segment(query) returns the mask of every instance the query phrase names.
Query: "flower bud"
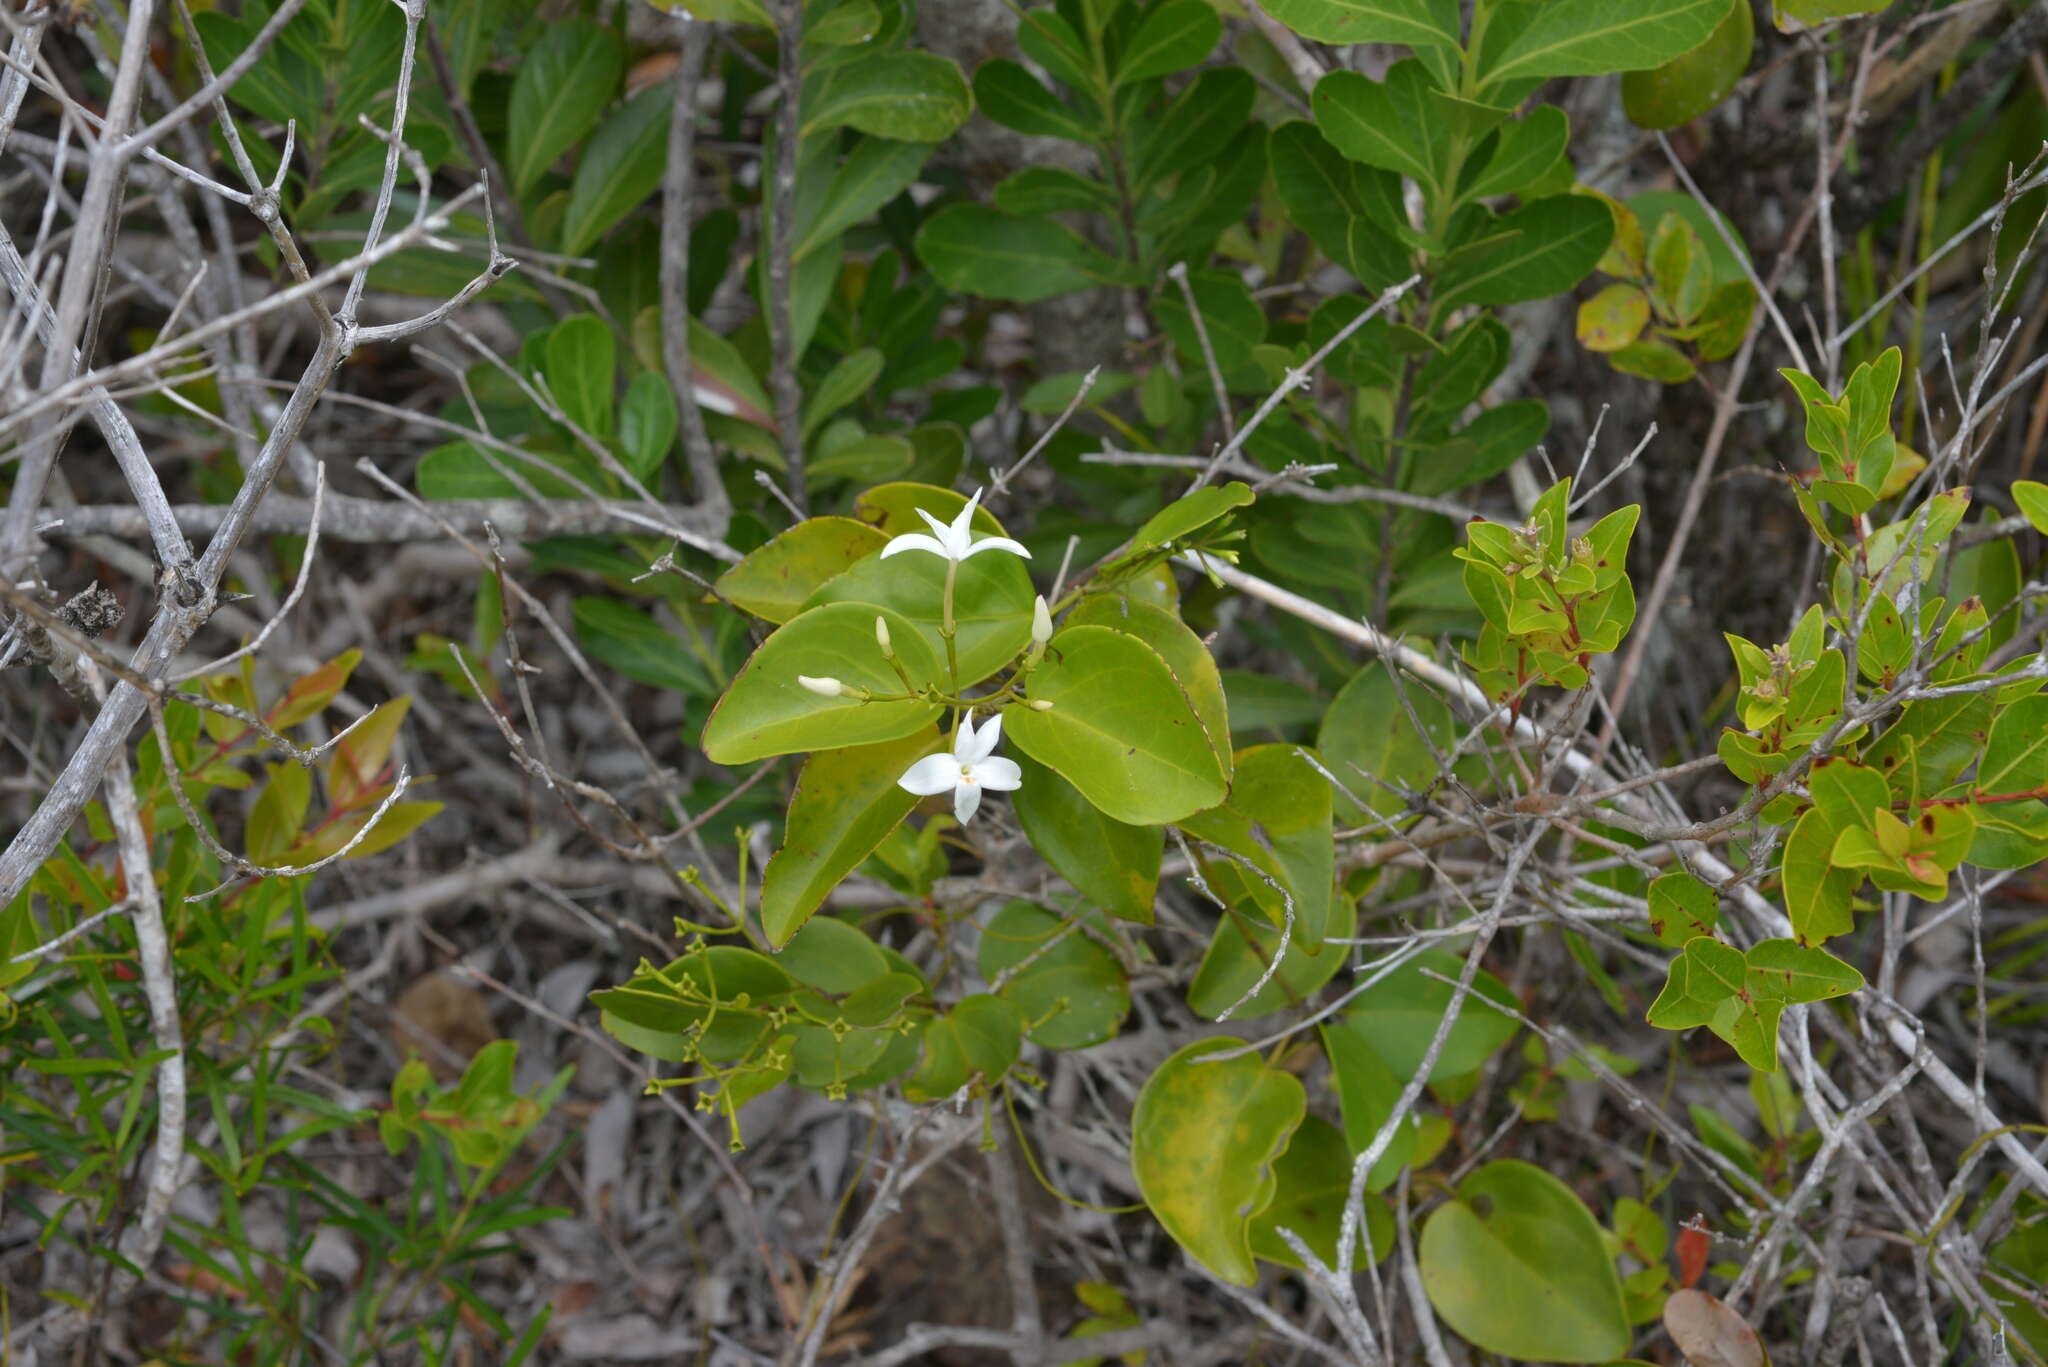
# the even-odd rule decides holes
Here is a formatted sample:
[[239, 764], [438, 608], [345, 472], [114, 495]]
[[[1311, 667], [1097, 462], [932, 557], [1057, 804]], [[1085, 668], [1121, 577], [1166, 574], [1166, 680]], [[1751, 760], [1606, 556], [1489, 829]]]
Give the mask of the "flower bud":
[[800, 686], [813, 693], [828, 698], [842, 696], [846, 691], [845, 686], [835, 677], [815, 677], [799, 675], [796, 679]]
[[1027, 704], [1030, 709], [1041, 712], [1052, 710], [1054, 703], [1048, 699], [1032, 699]]
[[1041, 594], [1035, 598], [1031, 631], [1031, 640], [1036, 644], [1041, 646], [1048, 642], [1052, 634], [1053, 628], [1048, 606], [1044, 598]]
[[880, 649], [885, 658], [893, 657], [893, 650], [890, 633], [885, 619], [878, 614], [875, 620], [875, 634]]

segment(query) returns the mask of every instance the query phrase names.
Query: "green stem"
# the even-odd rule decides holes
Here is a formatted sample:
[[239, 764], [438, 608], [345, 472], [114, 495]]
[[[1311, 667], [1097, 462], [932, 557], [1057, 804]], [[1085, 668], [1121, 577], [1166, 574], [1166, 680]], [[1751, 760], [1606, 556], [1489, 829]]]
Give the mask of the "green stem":
[[956, 697], [960, 692], [959, 675], [955, 637], [955, 589], [959, 562], [949, 558], [943, 596], [943, 610], [941, 635], [945, 643], [951, 690]]

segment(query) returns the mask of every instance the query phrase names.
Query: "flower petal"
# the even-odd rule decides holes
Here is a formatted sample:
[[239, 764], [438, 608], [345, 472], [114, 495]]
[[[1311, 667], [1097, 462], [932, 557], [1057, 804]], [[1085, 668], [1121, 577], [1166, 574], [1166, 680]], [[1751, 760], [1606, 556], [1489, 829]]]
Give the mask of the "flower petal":
[[921, 508], [916, 508], [915, 512], [931, 529], [941, 543], [950, 546], [953, 542], [953, 528], [938, 519], [935, 515]]
[[988, 758], [993, 752], [1001, 737], [1001, 713], [995, 713], [977, 731], [974, 727], [970, 711], [955, 742], [955, 757], [962, 766], [972, 766]]
[[887, 558], [902, 551], [913, 550], [926, 551], [948, 559], [953, 558], [944, 544], [933, 537], [918, 533], [898, 535], [889, 541], [881, 551], [881, 558]]
[[992, 757], [972, 766], [972, 780], [990, 790], [1011, 791], [1021, 787], [1021, 768], [1015, 761], [1002, 757]]
[[961, 781], [954, 791], [954, 807], [956, 818], [962, 825], [967, 824], [978, 809], [981, 798], [982, 788], [980, 784], [969, 781]]
[[925, 757], [911, 766], [898, 781], [899, 786], [912, 793], [922, 796], [931, 796], [953, 789], [962, 779], [960, 763], [951, 755], [938, 754]]
[[1024, 558], [1031, 558], [1029, 551], [1019, 543], [1011, 539], [1002, 537], [988, 537], [973, 543], [961, 556], [963, 560], [972, 555], [988, 549], [996, 549], [1008, 551]]

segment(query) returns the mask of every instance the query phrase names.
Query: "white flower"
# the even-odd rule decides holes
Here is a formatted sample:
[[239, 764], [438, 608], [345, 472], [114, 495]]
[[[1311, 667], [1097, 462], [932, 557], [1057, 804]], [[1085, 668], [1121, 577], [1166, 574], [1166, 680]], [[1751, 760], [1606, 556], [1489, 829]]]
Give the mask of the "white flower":
[[811, 692], [828, 698], [841, 696], [847, 691], [841, 681], [832, 677], [817, 677], [798, 675], [796, 680], [800, 686]]
[[978, 809], [983, 790], [1011, 791], [1021, 786], [1021, 769], [1012, 759], [991, 756], [1000, 739], [1001, 714], [994, 715], [976, 731], [970, 711], [959, 726], [951, 754], [936, 754], [917, 761], [899, 780], [899, 786], [918, 796], [931, 796], [952, 790], [956, 818], [965, 825]]
[[1031, 632], [1031, 640], [1035, 645], [1042, 646], [1049, 641], [1053, 633], [1053, 627], [1048, 606], [1041, 594], [1035, 599]]
[[953, 562], [963, 561], [972, 555], [988, 549], [1001, 549], [1029, 559], [1030, 552], [1020, 544], [1008, 538], [992, 537], [975, 541], [969, 528], [980, 494], [978, 490], [950, 525], [940, 522], [934, 515], [920, 508], [914, 511], [932, 528], [933, 536], [916, 533], [899, 535], [888, 542], [881, 553], [883, 559], [905, 550], [927, 551]]

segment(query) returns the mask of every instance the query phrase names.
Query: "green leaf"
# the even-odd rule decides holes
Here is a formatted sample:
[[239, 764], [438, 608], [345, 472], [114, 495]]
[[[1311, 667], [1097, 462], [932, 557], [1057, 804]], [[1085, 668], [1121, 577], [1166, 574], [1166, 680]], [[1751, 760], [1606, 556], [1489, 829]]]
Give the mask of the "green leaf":
[[1997, 794], [2036, 790], [2048, 784], [2048, 694], [2037, 694], [2022, 698], [2004, 708], [1993, 721], [1973, 789], [1977, 794]]
[[1796, 25], [1785, 22], [1789, 19], [1799, 24], [1815, 25], [1837, 18], [1876, 13], [1888, 8], [1893, 0], [1774, 0], [1773, 7], [1778, 27], [1782, 30], [1791, 31]]
[[932, 149], [925, 143], [862, 138], [839, 167], [823, 197], [809, 215], [801, 215], [791, 258], [801, 260], [855, 225], [871, 217], [915, 182]]
[[[1270, 1204], [1250, 1223], [1250, 1249], [1256, 1257], [1301, 1270], [1304, 1266], [1278, 1232], [1283, 1228], [1297, 1235], [1325, 1267], [1335, 1267], [1344, 1210], [1349, 1194], [1351, 1157], [1343, 1136], [1330, 1122], [1312, 1114], [1304, 1119], [1275, 1165], [1276, 1188]], [[1394, 1221], [1382, 1198], [1368, 1194], [1364, 1200], [1363, 1248], [1372, 1263], [1383, 1260], [1394, 1244]]]
[[848, 517], [817, 517], [799, 523], [748, 554], [715, 582], [719, 593], [747, 611], [777, 624], [790, 621], [819, 587], [881, 549], [888, 539], [876, 529]]
[[[954, 589], [955, 643], [961, 688], [980, 682], [1014, 659], [1029, 641], [1035, 592], [1021, 558], [999, 551], [970, 557], [958, 565]], [[862, 604], [893, 611], [912, 625], [945, 674], [946, 648], [941, 634], [948, 562], [934, 554], [912, 550], [883, 561], [878, 552], [819, 587], [805, 605], [811, 609], [827, 603]], [[872, 616], [866, 634], [871, 649], [874, 641]]]
[[1160, 655], [1138, 637], [1103, 626], [1066, 627], [1054, 636], [1029, 685], [1031, 701], [1051, 703], [1049, 709], [1011, 708], [1005, 728], [1021, 750], [1066, 777], [1092, 804], [1112, 818], [1138, 826], [1177, 821], [1223, 801], [1228, 781], [1188, 696]]
[[1094, 143], [1100, 134], [1077, 117], [1071, 109], [1020, 64], [1002, 57], [983, 63], [976, 71], [973, 88], [976, 102], [982, 112], [997, 123], [1027, 135], [1055, 137], [1081, 143]]
[[1113, 84], [1120, 87], [1181, 71], [1199, 64], [1215, 46], [1222, 33], [1222, 22], [1214, 7], [1203, 0], [1160, 0], [1146, 10], [1137, 30], [1126, 41], [1119, 56]]
[[1718, 899], [1713, 889], [1690, 874], [1679, 872], [1660, 876], [1649, 887], [1649, 923], [1651, 931], [1661, 943], [1677, 949], [1696, 936], [1711, 936], [1718, 919]]
[[791, 975], [773, 960], [753, 950], [732, 946], [717, 946], [684, 955], [660, 970], [645, 965], [625, 985], [592, 993], [592, 1001], [606, 1013], [605, 1028], [636, 1048], [645, 1046], [617, 1026], [623, 1024], [644, 1032], [695, 1036], [706, 1060], [725, 1062], [744, 1057], [770, 1028], [766, 1011], [792, 993], [796, 985]]
[[891, 973], [891, 958], [859, 928], [828, 916], [810, 920], [789, 938], [774, 961], [803, 984], [836, 996], [849, 994]]
[[823, 423], [869, 390], [884, 368], [884, 357], [877, 348], [865, 347], [847, 354], [817, 383], [806, 402], [802, 417], [802, 436], [807, 442]]
[[1306, 1094], [1293, 1075], [1266, 1066], [1255, 1052], [1208, 1064], [1203, 1057], [1243, 1045], [1237, 1038], [1221, 1037], [1194, 1042], [1171, 1055], [1153, 1074], [1139, 1094], [1132, 1120], [1131, 1163], [1143, 1198], [1172, 1238], [1209, 1270], [1233, 1285], [1252, 1286], [1258, 1275], [1250, 1246], [1249, 1223], [1271, 1202], [1277, 1185], [1273, 1166], [1306, 1113]]
[[[1068, 212], [1117, 213], [1119, 207], [1115, 192], [1098, 180], [1063, 168], [1046, 166], [1024, 167], [1006, 177], [991, 193], [996, 207], [1006, 214], [1022, 217]], [[1098, 400], [1105, 397], [1099, 388], [1092, 392]]]
[[699, 697], [711, 691], [710, 680], [676, 636], [638, 608], [614, 598], [580, 595], [574, 602], [573, 619], [579, 644], [596, 661], [635, 681]]
[[656, 474], [673, 446], [678, 428], [678, 415], [674, 392], [665, 376], [651, 371], [641, 371], [631, 382], [619, 410], [619, 437], [627, 467], [643, 482]]
[[1544, 4], [1503, 9], [1485, 35], [1480, 62], [1484, 87], [1539, 77], [1597, 75], [1659, 66], [1701, 45], [1726, 16], [1731, 0], [1551, 0]]
[[1539, 105], [1521, 120], [1508, 124], [1498, 132], [1490, 158], [1469, 171], [1459, 191], [1460, 203], [1495, 196], [1522, 193], [1548, 173], [1565, 153], [1569, 137], [1569, 118], [1555, 105]]
[[[1325, 1024], [1318, 1029], [1338, 1093], [1346, 1145], [1354, 1158], [1365, 1152], [1393, 1112], [1411, 1076], [1398, 1076], [1363, 1034], [1340, 1021]], [[1381, 1155], [1367, 1175], [1366, 1190], [1379, 1192], [1394, 1181], [1413, 1158], [1417, 1137], [1417, 1117], [1412, 1113], [1395, 1129]]]
[[2035, 481], [2021, 480], [2011, 486], [2012, 497], [2021, 514], [2037, 532], [2048, 533], [2048, 485]]
[[[1417, 1071], [1454, 996], [1464, 965], [1461, 957], [1441, 950], [1423, 951], [1359, 994], [1342, 1020], [1342, 1028], [1356, 1032], [1384, 1060], [1403, 1084]], [[1519, 1025], [1502, 1007], [1519, 1012], [1520, 1001], [1498, 978], [1481, 968], [1477, 973], [1428, 1078], [1433, 1083], [1473, 1072], [1512, 1037]]]
[[1746, 989], [1753, 998], [1765, 998], [1797, 1003], [1824, 1001], [1860, 990], [1865, 982], [1859, 970], [1821, 949], [1801, 945], [1792, 939], [1761, 940], [1746, 952]]
[[1398, 43], [1416, 46], [1456, 47], [1462, 42], [1457, 0], [1268, 0], [1266, 12], [1304, 37], [1331, 44]]
[[1016, 1006], [1003, 998], [985, 994], [966, 997], [929, 1023], [924, 1034], [924, 1058], [916, 1073], [903, 1084], [906, 1097], [915, 1102], [941, 1101], [973, 1082], [988, 1086], [1001, 1079], [1018, 1058], [1024, 1020]]
[[615, 381], [615, 342], [610, 328], [594, 314], [582, 313], [564, 319], [549, 332], [545, 349], [545, 373], [551, 392], [567, 418], [586, 433], [601, 439], [611, 434], [614, 420], [613, 388]]
[[1569, 292], [1591, 271], [1612, 240], [1615, 221], [1603, 203], [1587, 196], [1566, 194], [1535, 200], [1504, 216], [1481, 231], [1478, 239], [1450, 253], [1438, 276], [1432, 310], [1439, 319], [1465, 304], [1503, 305]]
[[1083, 599], [1067, 615], [1064, 626], [1099, 625], [1132, 635], [1150, 647], [1164, 660], [1194, 709], [1227, 781], [1231, 774], [1234, 755], [1220, 673], [1208, 649], [1176, 613], [1151, 603], [1110, 594], [1095, 594]]
[[1119, 919], [1152, 925], [1165, 834], [1160, 828], [1128, 825], [1103, 814], [1060, 775], [1023, 753], [1013, 757], [1023, 772], [1022, 784], [1012, 795], [1012, 806], [1032, 846], [1083, 896]]
[[1235, 509], [1252, 505], [1255, 497], [1248, 486], [1239, 481], [1219, 486], [1211, 486], [1185, 494], [1143, 523], [1117, 559], [1127, 560], [1170, 546]]
[[1710, 936], [1700, 935], [1689, 939], [1680, 955], [1670, 965], [1665, 986], [1647, 1012], [1647, 1022], [1662, 1029], [1683, 1030], [1711, 1022], [1725, 1001], [1744, 991], [1746, 966], [1741, 952]]
[[915, 247], [921, 260], [945, 288], [982, 297], [1028, 303], [1104, 283], [1113, 283], [1121, 273], [1095, 248], [1064, 226], [1042, 217], [1013, 217], [979, 204], [955, 204], [931, 216], [918, 231]]
[[1721, 22], [1701, 45], [1659, 66], [1625, 73], [1622, 80], [1623, 105], [1629, 119], [1641, 128], [1657, 130], [1671, 129], [1697, 118], [1721, 102], [1748, 68], [1754, 45], [1754, 17], [1747, 0], [1734, 0]]
[[798, 685], [797, 676], [828, 677], [881, 694], [901, 694], [903, 685], [878, 651], [874, 627], [877, 614], [889, 622], [896, 654], [914, 686], [937, 686], [944, 669], [915, 627], [899, 614], [864, 603], [832, 603], [808, 609], [768, 637], [735, 679], [704, 726], [702, 749], [715, 764], [735, 765], [775, 755], [895, 741], [920, 731], [940, 713], [939, 705], [920, 699], [861, 702], [852, 697], [824, 698]]
[[1696, 373], [1696, 368], [1681, 350], [1660, 339], [1652, 339], [1623, 346], [1609, 353], [1610, 364], [1619, 372], [1667, 384], [1683, 383]]
[[973, 104], [968, 84], [955, 62], [937, 54], [915, 50], [867, 54], [862, 59], [808, 75], [801, 98], [802, 136], [807, 140], [824, 131], [848, 125], [876, 137], [931, 144], [949, 138], [967, 118]]
[[[1436, 779], [1439, 755], [1448, 755], [1456, 740], [1456, 727], [1448, 706], [1412, 676], [1400, 680], [1399, 692], [1385, 665], [1374, 660], [1356, 672], [1328, 707], [1315, 743], [1330, 770], [1344, 789], [1336, 794], [1337, 819], [1346, 826], [1373, 825], [1373, 814], [1392, 819], [1407, 806], [1403, 791], [1423, 791]], [[1426, 730], [1417, 732], [1416, 719]]]
[[1398, 236], [1402, 223], [1399, 179], [1390, 172], [1348, 161], [1311, 122], [1291, 121], [1277, 126], [1269, 136], [1268, 153], [1276, 189], [1290, 220], [1303, 230], [1326, 256], [1370, 289], [1385, 289], [1409, 275], [1409, 257]]
[[508, 159], [506, 169], [515, 194], [524, 197], [563, 153], [589, 133], [618, 89], [624, 67], [624, 51], [617, 35], [589, 20], [574, 16], [546, 25], [537, 43], [524, 55], [513, 82], [507, 116]]
[[1593, 352], [1611, 353], [1635, 343], [1650, 321], [1651, 307], [1648, 298], [1638, 286], [1621, 281], [1607, 286], [1581, 304], [1577, 314], [1576, 333], [1581, 344]]
[[[1226, 270], [1197, 270], [1188, 272], [1188, 283], [1220, 372], [1227, 378], [1251, 360], [1253, 349], [1266, 339], [1267, 317], [1238, 272]], [[1155, 295], [1154, 311], [1188, 372], [1206, 373], [1206, 360], [1183, 291], [1171, 281], [1163, 283]], [[1206, 487], [1189, 496], [1196, 499], [1212, 490]]]
[[1381, 82], [1351, 71], [1333, 71], [1316, 84], [1312, 102], [1316, 122], [1330, 142], [1349, 159], [1403, 175], [1419, 183], [1429, 193], [1437, 192], [1449, 153], [1450, 127], [1429, 99], [1433, 86], [1420, 61], [1411, 58], [1394, 64]]
[[916, 805], [917, 797], [900, 787], [896, 781], [918, 760], [942, 746], [936, 727], [926, 727], [906, 738], [879, 744], [824, 751], [811, 755], [800, 772], [788, 814], [782, 845], [763, 870], [760, 897], [763, 928], [771, 945], [783, 946], [806, 922], [838, 883], [855, 870]]
[[[1189, 1008], [1204, 1019], [1214, 1020], [1241, 998], [1258, 982], [1279, 946], [1280, 930], [1228, 913], [1220, 919], [1188, 991]], [[1295, 936], [1269, 982], [1237, 1009], [1232, 1019], [1251, 1019], [1309, 1001], [1349, 960], [1345, 947], [1327, 943], [1328, 938], [1349, 939], [1356, 929], [1356, 902], [1342, 896], [1335, 901], [1325, 927], [1326, 942], [1313, 952]], [[1211, 865], [1212, 877], [1220, 865]]]
[[1240, 855], [1279, 885], [1278, 890], [1233, 864], [1221, 860], [1207, 865], [1210, 883], [1240, 889], [1276, 929], [1285, 923], [1286, 899], [1291, 898], [1295, 912], [1294, 941], [1305, 951], [1319, 950], [1327, 932], [1334, 876], [1331, 787], [1297, 746], [1278, 744], [1251, 747], [1237, 755], [1235, 776], [1225, 804], [1185, 819], [1181, 824], [1192, 835]]
[[1112, 1038], [1130, 1009], [1128, 981], [1116, 957], [1075, 923], [1087, 917], [1063, 918], [1030, 902], [1012, 901], [983, 927], [977, 955], [978, 973], [1023, 1014], [1031, 1041], [1043, 1048], [1066, 1050], [1086, 1048]]
[[660, 183], [665, 168], [669, 117], [673, 102], [673, 82], [669, 80], [638, 93], [606, 121], [581, 152], [562, 224], [561, 251], [568, 255], [581, 255], [627, 214], [647, 200]]
[[1454, 1331], [1481, 1349], [1511, 1358], [1576, 1363], [1603, 1363], [1626, 1352], [1632, 1338], [1614, 1265], [1595, 1219], [1568, 1186], [1539, 1168], [1517, 1160], [1496, 1160], [1459, 1183], [1458, 1198], [1439, 1207], [1424, 1224], [1419, 1251], [1423, 1286], [1433, 1307]]

